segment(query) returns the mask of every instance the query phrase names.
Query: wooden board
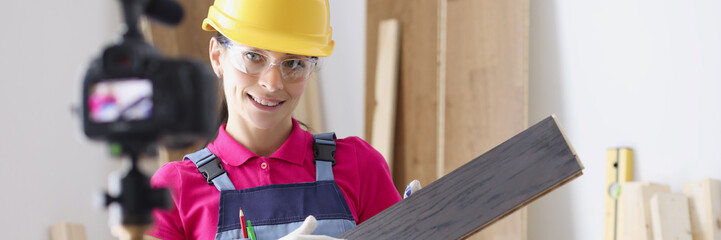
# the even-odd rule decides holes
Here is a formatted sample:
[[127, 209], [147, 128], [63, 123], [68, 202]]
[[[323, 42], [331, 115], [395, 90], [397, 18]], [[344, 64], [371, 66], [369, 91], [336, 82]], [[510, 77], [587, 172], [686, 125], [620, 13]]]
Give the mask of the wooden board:
[[691, 231], [691, 227], [689, 217], [688, 199], [684, 194], [676, 193], [658, 193], [653, 195], [650, 201], [650, 205], [654, 240], [692, 240]]
[[623, 195], [621, 185], [632, 180], [632, 161], [633, 151], [629, 148], [615, 148], [607, 150], [606, 177], [606, 185], [604, 186], [605, 194], [605, 200], [606, 204], [605, 209], [605, 223], [604, 240], [617, 240], [619, 235], [618, 226], [624, 225], [622, 215], [623, 210], [621, 202], [623, 202]]
[[375, 109], [373, 115], [373, 128], [372, 137], [370, 143], [375, 149], [379, 151], [386, 160], [392, 173], [393, 165], [393, 156], [395, 129], [397, 94], [399, 48], [400, 38], [400, 26], [397, 19], [382, 20], [379, 25], [378, 46], [378, 54], [376, 63], [375, 84]]
[[685, 195], [689, 197], [689, 206], [692, 236], [694, 240], [721, 240], [721, 181], [714, 179], [705, 179], [700, 181], [684, 183], [682, 190]]
[[527, 127], [526, 96], [528, 76], [528, 0], [497, 1], [493, 0], [457, 0], [448, 2], [447, 31], [445, 83], [446, 91], [444, 95], [446, 106], [444, 114], [445, 122], [445, 138], [444, 169], [444, 174], [464, 164], [469, 160], [488, 150]]
[[[440, 58], [442, 68], [439, 86], [439, 141], [439, 150], [438, 167], [439, 177], [455, 169], [526, 128], [528, 120], [527, 100], [529, 36], [529, 0], [455, 0], [445, 1], [445, 16], [441, 17], [440, 29], [442, 50]], [[526, 239], [525, 209], [507, 217], [469, 239]]]
[[581, 175], [583, 167], [558, 124], [556, 118], [552, 116], [513, 137], [426, 187], [399, 203], [394, 205], [339, 237], [348, 239], [456, 239], [469, 236], [565, 183]]
[[628, 182], [621, 185], [624, 196], [622, 204], [623, 206], [622, 218], [624, 219], [624, 224], [618, 226], [620, 234], [618, 239], [629, 240], [653, 240], [650, 205], [650, 200], [653, 195], [659, 193], [666, 193], [670, 192], [669, 186], [664, 184], [659, 184], [647, 182]]
[[51, 236], [50, 240], [87, 240], [86, 235], [84, 225], [75, 223], [63, 222], [52, 225], [50, 230]]
[[401, 35], [398, 92], [397, 100], [396, 133], [394, 144], [393, 180], [399, 192], [403, 191], [408, 183], [414, 179], [418, 179], [424, 185], [437, 179], [436, 166], [437, 151], [436, 147], [437, 131], [437, 57], [438, 37], [437, 26], [438, 0], [367, 0], [366, 49], [365, 139], [372, 139], [375, 81], [375, 70], [376, 66], [378, 30], [379, 22], [385, 19], [394, 18], [399, 20], [402, 30]]

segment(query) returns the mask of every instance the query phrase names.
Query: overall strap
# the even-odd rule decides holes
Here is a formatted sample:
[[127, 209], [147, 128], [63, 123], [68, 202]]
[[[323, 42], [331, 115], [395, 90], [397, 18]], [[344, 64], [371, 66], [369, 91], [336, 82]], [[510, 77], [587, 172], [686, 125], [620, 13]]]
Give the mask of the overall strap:
[[230, 180], [226, 171], [223, 169], [219, 158], [209, 151], [208, 148], [204, 148], [196, 152], [186, 155], [183, 160], [190, 159], [196, 166], [201, 174], [205, 177], [208, 184], [213, 185], [220, 191], [227, 190], [235, 190], [234, 186]]
[[330, 132], [328, 133], [314, 134], [313, 137], [314, 138], [313, 147], [315, 159], [314, 163], [316, 164], [316, 181], [330, 181], [334, 180], [332, 168], [336, 163], [334, 158], [336, 150], [336, 146], [335, 141], [336, 137], [334, 132]]

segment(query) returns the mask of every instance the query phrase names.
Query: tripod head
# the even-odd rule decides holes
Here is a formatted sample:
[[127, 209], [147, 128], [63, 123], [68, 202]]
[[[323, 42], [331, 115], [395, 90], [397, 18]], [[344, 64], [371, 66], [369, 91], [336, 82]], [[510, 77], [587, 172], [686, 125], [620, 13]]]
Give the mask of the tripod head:
[[150, 187], [150, 179], [141, 172], [138, 167], [139, 156], [143, 152], [147, 152], [149, 147], [154, 144], [142, 143], [121, 143], [120, 146], [124, 154], [128, 156], [130, 161], [130, 167], [120, 180], [120, 193], [116, 196], [112, 196], [106, 191], [104, 195], [104, 205], [107, 206], [113, 203], [118, 203], [122, 209], [122, 225], [143, 225], [152, 223], [152, 217], [151, 213], [153, 208], [169, 208], [172, 204], [169, 193], [167, 189], [154, 189]]

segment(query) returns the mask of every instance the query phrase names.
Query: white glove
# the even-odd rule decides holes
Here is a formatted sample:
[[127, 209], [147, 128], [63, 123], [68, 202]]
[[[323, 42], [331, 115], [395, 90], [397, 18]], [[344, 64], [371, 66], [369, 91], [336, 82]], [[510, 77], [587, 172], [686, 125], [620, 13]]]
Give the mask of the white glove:
[[403, 199], [405, 199], [422, 188], [420, 183], [419, 180], [415, 179], [407, 185], [407, 187], [404, 192]]
[[341, 240], [339, 239], [324, 235], [311, 235], [314, 230], [316, 229], [317, 225], [317, 220], [311, 215], [304, 220], [301, 226], [292, 232], [278, 240]]

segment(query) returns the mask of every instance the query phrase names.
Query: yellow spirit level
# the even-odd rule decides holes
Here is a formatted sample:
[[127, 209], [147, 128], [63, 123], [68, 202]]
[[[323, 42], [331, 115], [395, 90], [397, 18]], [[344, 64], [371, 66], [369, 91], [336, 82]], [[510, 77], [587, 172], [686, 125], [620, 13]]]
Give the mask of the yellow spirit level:
[[632, 157], [633, 153], [630, 148], [616, 148], [607, 150], [607, 173], [605, 189], [606, 193], [605, 224], [605, 240], [618, 240], [620, 232], [619, 227], [623, 226], [621, 217], [622, 207], [622, 183], [627, 182], [632, 180]]

